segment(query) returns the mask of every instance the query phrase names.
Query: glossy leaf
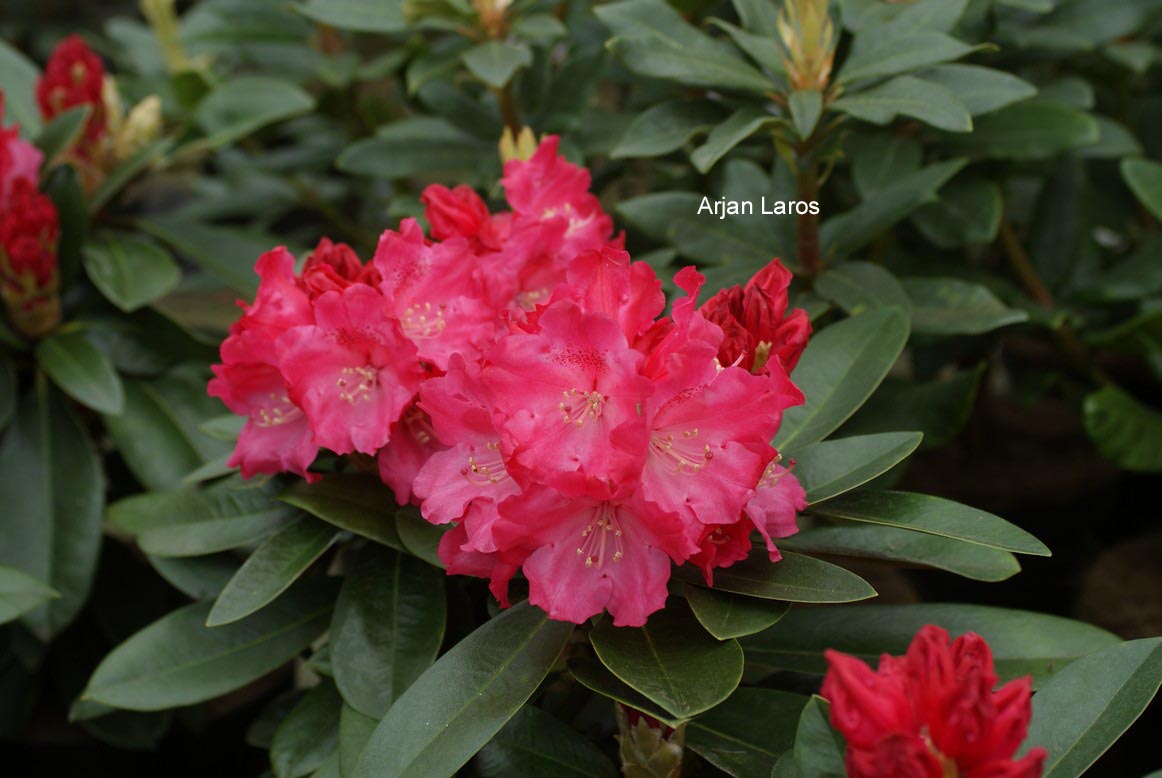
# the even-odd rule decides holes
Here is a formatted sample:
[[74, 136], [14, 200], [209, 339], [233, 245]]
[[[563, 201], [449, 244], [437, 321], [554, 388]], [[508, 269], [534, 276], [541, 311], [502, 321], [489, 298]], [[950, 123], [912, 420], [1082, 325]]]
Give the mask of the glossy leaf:
[[359, 32], [382, 33], [400, 32], [406, 29], [402, 8], [403, 3], [399, 0], [304, 0], [291, 6], [294, 10], [315, 21], [341, 29]]
[[477, 774], [483, 778], [516, 778], [520, 776], [549, 775], [580, 778], [616, 778], [619, 772], [601, 750], [574, 729], [541, 709], [526, 704], [477, 755], [475, 765]]
[[809, 503], [820, 502], [858, 487], [890, 469], [909, 456], [920, 444], [923, 435], [917, 432], [892, 432], [823, 441], [799, 450], [795, 455], [794, 474], [806, 492]]
[[263, 76], [240, 76], [225, 81], [199, 102], [194, 112], [194, 120], [207, 135], [204, 143], [212, 149], [227, 145], [249, 135], [267, 125], [310, 111], [314, 105], [313, 98], [294, 84], [280, 79]]
[[509, 83], [518, 70], [532, 64], [532, 51], [525, 45], [493, 40], [477, 44], [460, 55], [463, 61], [471, 73], [490, 86], [497, 88], [503, 88]]
[[[779, 562], [771, 563], [765, 547], [753, 550], [748, 558], [729, 567], [714, 571], [714, 589], [755, 597], [793, 602], [824, 603], [838, 603], [858, 601], [875, 596], [875, 590], [860, 577], [842, 568], [812, 557], [787, 552]], [[675, 568], [674, 577], [689, 584], [704, 585], [701, 572], [690, 566]]]
[[901, 75], [871, 89], [840, 98], [831, 105], [833, 109], [870, 123], [884, 125], [894, 120], [897, 115], [914, 118], [939, 129], [954, 132], [971, 132], [972, 120], [968, 110], [952, 91], [936, 83], [905, 75]]
[[357, 778], [423, 776], [452, 774], [486, 744], [530, 697], [553, 665], [572, 632], [575, 625], [549, 620], [543, 611], [522, 602], [482, 626], [446, 653], [398, 698], [374, 732], [355, 770]]
[[175, 289], [181, 279], [180, 269], [171, 256], [155, 244], [135, 237], [120, 236], [107, 233], [89, 242], [84, 249], [84, 263], [87, 274], [104, 296], [125, 312], [131, 312], [164, 296]]
[[204, 625], [212, 604], [206, 600], [180, 608], [134, 634], [107, 656], [93, 674], [81, 698], [131, 710], [157, 710], [193, 704], [225, 694], [269, 673], [298, 654], [326, 628], [336, 591], [328, 582], [310, 581], [293, 588], [271, 606], [243, 620], [213, 629]]
[[1020, 565], [1012, 553], [971, 543], [893, 527], [869, 525], [861, 526], [844, 525], [809, 529], [778, 541], [781, 549], [808, 553], [871, 559], [946, 570], [971, 579], [994, 582], [1008, 579], [1020, 571]]
[[1155, 218], [1162, 219], [1162, 164], [1151, 160], [1140, 158], [1130, 158], [1122, 161], [1120, 167], [1123, 176], [1127, 184], [1137, 197]]
[[812, 337], [792, 377], [806, 397], [806, 405], [785, 411], [781, 428], [774, 445], [783, 453], [793, 455], [796, 449], [819, 441], [835, 430], [866, 401], [895, 362], [907, 341], [909, 330], [907, 314], [899, 309], [887, 308], [867, 312], [829, 326]]
[[1082, 774], [1129, 728], [1148, 706], [1162, 684], [1162, 637], [1125, 642], [1078, 660], [1050, 679], [1033, 697], [1033, 716], [1022, 752], [1033, 746], [1045, 747], [1049, 753], [1043, 772], [1044, 778], [1071, 778]]
[[936, 83], [951, 91], [973, 117], [984, 115], [1035, 95], [1037, 90], [1033, 85], [1007, 72], [975, 65], [961, 64], [944, 64], [925, 70], [917, 74], [922, 79]]
[[58, 163], [63, 155], [69, 152], [79, 137], [91, 113], [91, 105], [79, 105], [68, 109], [57, 115], [41, 130], [36, 139], [35, 144], [42, 152], [44, 156], [43, 166], [47, 169]]
[[617, 677], [650, 700], [678, 718], [688, 718], [710, 709], [728, 697], [739, 684], [743, 667], [743, 654], [735, 640], [719, 641], [705, 631], [689, 609], [677, 602], [651, 616], [644, 627], [615, 627], [610, 620], [603, 620], [591, 632], [590, 639], [601, 662]]
[[[920, 169], [923, 157], [923, 150], [918, 140], [881, 132], [864, 132], [852, 136], [845, 149], [852, 161], [851, 171], [854, 182], [861, 198], [866, 200], [898, 179]], [[852, 263], [848, 263], [835, 270], [845, 267]]]
[[236, 556], [228, 553], [194, 557], [169, 557], [147, 556], [149, 563], [163, 578], [178, 590], [195, 600], [213, 599], [218, 595], [238, 570], [240, 563]]
[[16, 368], [11, 358], [6, 352], [0, 350], [0, 433], [4, 430], [16, 411], [17, 407], [17, 379]]
[[913, 304], [900, 282], [892, 273], [882, 266], [862, 261], [849, 261], [824, 273], [816, 282], [816, 290], [820, 295], [834, 303], [848, 313], [853, 315], [878, 308], [895, 306], [909, 312]]
[[355, 474], [329, 474], [313, 485], [299, 480], [280, 495], [279, 499], [288, 504], [301, 509], [335, 526], [399, 550], [404, 550], [396, 525], [396, 509], [393, 492], [377, 477]]
[[687, 724], [686, 746], [724, 772], [737, 778], [768, 778], [782, 753], [793, 746], [795, 728], [808, 698], [802, 695], [762, 688], [739, 688], [724, 702]]
[[971, 411], [983, 371], [983, 365], [977, 369], [959, 372], [946, 379], [920, 383], [890, 379], [886, 380], [853, 418], [843, 426], [841, 433], [847, 435], [878, 433], [903, 429], [919, 430], [924, 434], [923, 448], [942, 446], [955, 437], [964, 426]]
[[708, 172], [719, 160], [740, 143], [761, 130], [781, 124], [785, 121], [765, 111], [749, 108], [744, 108], [735, 112], [724, 121], [711, 129], [704, 143], [691, 153], [690, 158], [693, 165], [700, 172]]
[[168, 244], [191, 261], [247, 298], [253, 298], [258, 286], [259, 279], [253, 269], [256, 259], [279, 242], [276, 238], [255, 231], [219, 226], [207, 226], [184, 218], [172, 216], [157, 216], [137, 222], [142, 230]]
[[965, 180], [955, 179], [941, 189], [937, 201], [919, 208], [913, 215], [912, 221], [930, 241], [942, 248], [954, 248], [970, 244], [987, 244], [995, 240], [998, 231], [1003, 209], [1002, 197], [999, 187], [991, 181], [973, 178]]
[[88, 597], [97, 562], [101, 539], [101, 515], [104, 503], [105, 482], [97, 452], [85, 429], [64, 399], [41, 378], [21, 402], [17, 413], [0, 442], [0, 492], [3, 496], [3, 540], [0, 544], [0, 565], [16, 568], [51, 587], [61, 596], [23, 614], [21, 621], [45, 642], [73, 621]]
[[660, 103], [647, 109], [636, 117], [629, 125], [620, 141], [611, 152], [612, 158], [650, 157], [662, 155], [679, 149], [697, 134], [717, 125], [725, 118], [721, 107], [707, 100], [673, 100]]
[[800, 138], [805, 140], [810, 137], [816, 126], [822, 113], [823, 107], [822, 93], [817, 90], [796, 90], [790, 94], [788, 101], [794, 123]]
[[40, 74], [37, 66], [22, 53], [4, 40], [0, 40], [0, 90], [5, 96], [5, 124], [14, 122], [22, 128], [27, 137], [34, 136], [39, 132], [41, 124], [40, 113], [35, 96], [35, 85]]
[[749, 664], [772, 670], [777, 668], [822, 675], [827, 667], [822, 654], [827, 647], [854, 655], [874, 665], [882, 653], [903, 655], [919, 628], [929, 623], [943, 627], [954, 636], [973, 630], [989, 643], [999, 675], [1003, 680], [1031, 674], [1037, 686], [1076, 659], [1121, 642], [1118, 637], [1094, 626], [1056, 616], [978, 605], [956, 604], [870, 605], [794, 610], [766, 632], [742, 639]]
[[740, 595], [722, 590], [689, 585], [682, 587], [687, 601], [698, 620], [709, 633], [719, 640], [727, 640], [759, 632], [771, 626], [784, 616], [789, 610], [789, 603]]
[[828, 720], [828, 705], [820, 696], [813, 696], [802, 710], [796, 732], [793, 753], [798, 775], [816, 778], [845, 778], [846, 772], [844, 761], [844, 745], [841, 738], [831, 727]]
[[216, 627], [236, 621], [264, 607], [280, 595], [320, 557], [334, 541], [338, 534], [334, 528], [309, 516], [301, 516], [266, 539], [250, 556], [219, 594], [206, 622], [207, 626]]
[[571, 674], [580, 684], [597, 693], [647, 714], [671, 727], [678, 727], [684, 719], [674, 716], [645, 697], [616, 676], [604, 665], [595, 658], [581, 656], [570, 659], [567, 666]]
[[992, 514], [935, 496], [902, 492], [859, 491], [841, 495], [813, 506], [810, 511], [819, 515], [904, 528], [1009, 551], [1040, 556], [1050, 556], [1050, 551], [1044, 544], [1022, 529]]
[[1046, 159], [1068, 150], [1096, 143], [1100, 137], [1098, 125], [1092, 117], [1076, 109], [1056, 103], [1040, 101], [1023, 101], [977, 119], [972, 134], [959, 135], [950, 140], [952, 151], [979, 158], [1016, 159]]
[[10, 622], [27, 612], [59, 596], [53, 589], [22, 570], [12, 567], [0, 566], [0, 625]]
[[358, 141], [345, 149], [335, 163], [339, 169], [352, 174], [382, 178], [397, 178], [417, 174], [450, 173], [479, 170], [484, 176], [485, 163], [492, 163], [496, 155], [494, 145], [471, 135], [441, 118], [429, 117], [410, 117], [384, 126], [371, 138]]
[[76, 330], [68, 330], [50, 335], [36, 344], [35, 353], [38, 364], [63, 391], [83, 405], [103, 413], [118, 414], [123, 410], [125, 398], [121, 381], [108, 358], [88, 341], [82, 333]]
[[940, 335], [968, 335], [985, 333], [1006, 326], [1028, 320], [1028, 314], [1022, 310], [1008, 307], [985, 287], [951, 278], [912, 278], [901, 281], [912, 301], [912, 329], [918, 333]]
[[1086, 430], [1102, 454], [1127, 470], [1146, 472], [1162, 471], [1162, 414], [1140, 403], [1137, 399], [1115, 386], [1109, 385], [1088, 395], [1084, 403], [1084, 419]]
[[357, 563], [345, 576], [333, 620], [331, 642], [334, 677], [346, 703], [361, 713], [379, 719], [416, 679], [420, 677], [434, 662], [444, 637], [446, 613], [443, 573], [411, 556], [370, 544], [362, 550]]
[[868, 45], [857, 47], [838, 71], [838, 82], [844, 83], [896, 75], [924, 67], [958, 59], [972, 51], [971, 47], [941, 32], [929, 30], [906, 30], [893, 35], [878, 34], [879, 30], [871, 30], [866, 40]]
[[379, 720], [362, 714], [345, 704], [341, 708], [339, 727], [339, 767], [341, 778], [349, 778], [354, 775], [359, 758], [368, 741], [379, 723]]

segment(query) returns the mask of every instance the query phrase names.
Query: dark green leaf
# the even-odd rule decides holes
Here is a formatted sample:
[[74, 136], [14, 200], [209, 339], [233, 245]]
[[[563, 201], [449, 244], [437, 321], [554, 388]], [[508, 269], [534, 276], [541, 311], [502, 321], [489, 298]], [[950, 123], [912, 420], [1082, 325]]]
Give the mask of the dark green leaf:
[[691, 161], [697, 170], [704, 173], [709, 171], [715, 163], [736, 146], [760, 130], [783, 123], [783, 120], [765, 111], [753, 108], [744, 108], [737, 111], [710, 131], [704, 143], [691, 153]]
[[[332, 526], [308, 516], [302, 516], [266, 539], [246, 561], [226, 585], [216, 600], [206, 622], [207, 626], [215, 627], [237, 621], [267, 605], [281, 594], [321, 556], [336, 538], [338, 533]], [[150, 536], [146, 532], [143, 542]]]
[[228, 442], [211, 439], [197, 428], [201, 423], [220, 414], [222, 407], [219, 401], [207, 395], [205, 368], [199, 365], [182, 365], [160, 377], [146, 380], [123, 378], [125, 405], [120, 415], [103, 415], [103, 420], [121, 455], [135, 476], [148, 489], [160, 491], [182, 487], [184, 477], [204, 464], [228, 452], [232, 447]]
[[42, 189], [52, 200], [57, 210], [60, 236], [57, 245], [57, 256], [60, 282], [65, 289], [72, 283], [81, 267], [81, 253], [88, 230], [88, 215], [84, 191], [77, 170], [70, 164], [56, 167], [49, 175]]
[[35, 353], [38, 364], [60, 388], [83, 405], [103, 413], [116, 415], [122, 412], [125, 398], [121, 381], [107, 357], [90, 343], [81, 332], [74, 329], [55, 333], [37, 343]]
[[948, 140], [954, 153], [961, 153], [977, 158], [1016, 159], [1047, 159], [1067, 150], [1083, 147], [1098, 142], [1100, 135], [1097, 123], [1091, 116], [1076, 109], [1056, 103], [1037, 101], [1025, 101], [1017, 103], [978, 119], [971, 134], [956, 136]]
[[199, 600], [212, 599], [218, 595], [240, 567], [238, 559], [231, 554], [223, 554], [195, 557], [163, 557], [147, 556], [149, 563], [162, 577], [177, 589], [193, 599]]
[[920, 444], [923, 435], [917, 432], [892, 432], [844, 438], [820, 442], [799, 450], [796, 454], [794, 473], [806, 492], [809, 504], [825, 500], [860, 486], [887, 471], [911, 454]]
[[852, 177], [862, 199], [867, 200], [900, 178], [915, 172], [921, 167], [923, 152], [919, 142], [913, 138], [905, 138], [883, 132], [867, 133], [862, 132], [850, 138], [846, 150], [852, 161]]
[[921, 207], [913, 215], [913, 222], [928, 239], [940, 247], [949, 249], [971, 244], [987, 244], [995, 240], [999, 227], [1003, 206], [1000, 190], [994, 182], [983, 179], [955, 179], [941, 189], [937, 201]]
[[544, 612], [522, 602], [483, 625], [445, 654], [397, 699], [371, 737], [354, 773], [362, 778], [451, 775], [494, 736], [534, 692], [553, 665], [573, 631], [574, 625], [548, 619]]
[[338, 753], [340, 714], [342, 701], [333, 683], [326, 679], [305, 694], [283, 719], [275, 734], [270, 747], [270, 762], [277, 778], [299, 778], [310, 774], [322, 767], [329, 758]]
[[1033, 96], [1037, 91], [1033, 85], [1007, 72], [975, 65], [957, 64], [938, 65], [917, 74], [922, 79], [936, 83], [951, 91], [973, 117], [980, 116]]
[[727, 640], [759, 632], [771, 626], [784, 616], [789, 610], [789, 603], [735, 594], [727, 591], [686, 584], [683, 588], [687, 601], [698, 620], [709, 633], [719, 640]]
[[598, 660], [585, 656], [571, 658], [568, 662], [568, 669], [577, 681], [590, 690], [649, 715], [672, 727], [678, 727], [683, 720], [675, 717], [626, 684], [611, 672]]
[[205, 271], [247, 297], [252, 297], [257, 289], [259, 279], [253, 269], [257, 258], [279, 243], [276, 238], [256, 232], [227, 227], [207, 226], [173, 216], [157, 216], [138, 222], [140, 228], [171, 246]]
[[331, 642], [334, 677], [346, 703], [361, 713], [379, 719], [416, 679], [433, 664], [444, 636], [445, 614], [444, 573], [408, 555], [369, 544], [362, 550], [358, 562], [346, 575], [333, 618]]
[[106, 233], [86, 245], [84, 252], [84, 266], [89, 277], [105, 297], [124, 311], [131, 312], [166, 295], [176, 287], [181, 279], [180, 269], [171, 256], [154, 243], [137, 238]]
[[3, 540], [0, 544], [0, 564], [14, 567], [49, 585], [60, 597], [22, 615], [22, 621], [44, 642], [70, 624], [88, 597], [100, 547], [101, 514], [104, 503], [104, 478], [94, 445], [67, 403], [39, 377], [33, 390], [22, 399], [19, 410], [0, 443], [0, 492], [3, 496]]
[[0, 433], [4, 430], [16, 411], [17, 407], [17, 379], [16, 368], [11, 359], [5, 351], [0, 350]]
[[111, 652], [95, 671], [81, 698], [131, 710], [158, 710], [205, 701], [237, 689], [279, 667], [299, 653], [326, 628], [335, 595], [334, 587], [323, 581], [303, 581], [269, 607], [241, 621], [217, 628], [203, 626], [212, 604], [207, 601], [191, 604], [167, 615], [138, 632]]
[[21, 570], [16, 568], [0, 565], [0, 625], [10, 622], [27, 612], [59, 596], [53, 589]]
[[968, 335], [985, 333], [1009, 325], [1026, 321], [1029, 315], [1022, 310], [1008, 307], [985, 287], [951, 278], [911, 278], [902, 280], [903, 286], [912, 300], [912, 327], [914, 332], [937, 335]]
[[781, 452], [793, 454], [794, 450], [819, 441], [837, 428], [866, 401], [895, 362], [907, 341], [909, 330], [907, 313], [896, 308], [884, 308], [857, 315], [828, 327], [812, 337], [792, 377], [807, 399], [805, 406], [786, 410], [775, 445]]
[[833, 731], [828, 721], [827, 703], [821, 697], [813, 696], [803, 709], [796, 732], [793, 752], [797, 770], [799, 775], [814, 778], [845, 778], [846, 772], [844, 761], [844, 745], [841, 738]]
[[820, 515], [889, 526], [893, 526], [955, 539], [999, 549], [1040, 556], [1050, 556], [1050, 551], [1044, 544], [1022, 529], [992, 514], [935, 496], [902, 492], [857, 491], [843, 494], [811, 507], [811, 511]]
[[396, 507], [393, 493], [378, 477], [353, 474], [329, 474], [313, 485], [300, 480], [282, 493], [280, 499], [340, 528], [399, 550], [404, 550], [396, 525]]
[[686, 732], [686, 745], [716, 767], [737, 778], [768, 778], [780, 755], [794, 744], [794, 730], [808, 697], [770, 689], [739, 688], [725, 701], [689, 723]]
[[[771, 563], [765, 548], [756, 548], [747, 559], [730, 567], [714, 571], [714, 589], [755, 597], [793, 602], [826, 603], [838, 603], [858, 601], [875, 596], [875, 590], [860, 577], [838, 566], [802, 554], [786, 553], [780, 562]], [[701, 572], [689, 566], [675, 568], [674, 577], [690, 584], [703, 585]]]
[[823, 105], [822, 94], [817, 90], [795, 90], [789, 96], [788, 103], [796, 129], [801, 139], [805, 140], [809, 138], [814, 130], [822, 113]]
[[41, 130], [36, 139], [35, 144], [44, 154], [43, 167], [48, 169], [58, 162], [60, 157], [68, 152], [79, 137], [91, 113], [91, 106], [86, 104], [73, 107], [57, 115]]
[[38, 67], [22, 53], [0, 38], [0, 90], [5, 96], [5, 119], [10, 122], [14, 122], [22, 128], [25, 137], [35, 136], [40, 130], [40, 113], [35, 96], [35, 86], [40, 75]]
[[1037, 685], [1076, 659], [1120, 642], [1117, 636], [1093, 626], [1056, 616], [977, 605], [954, 604], [844, 606], [822, 609], [795, 609], [779, 623], [763, 633], [742, 639], [748, 662], [769, 669], [785, 669], [822, 675], [826, 668], [822, 652], [829, 648], [848, 653], [874, 664], [882, 653], [904, 654], [916, 632], [927, 623], [943, 627], [955, 636], [973, 630], [990, 644], [998, 674], [1005, 680], [1031, 673]]
[[600, 749], [575, 730], [539, 708], [526, 704], [476, 756], [476, 769], [481, 778], [521, 778], [538, 775], [573, 776], [580, 778], [615, 778], [619, 772]]
[[401, 32], [406, 29], [401, 0], [305, 0], [291, 6], [296, 11], [318, 22], [338, 28], [360, 32], [383, 33]]
[[482, 176], [487, 164], [495, 165], [496, 153], [495, 145], [467, 133], [443, 119], [432, 117], [410, 117], [382, 127], [374, 137], [358, 141], [345, 149], [336, 162], [338, 169], [352, 174], [380, 178], [398, 178], [416, 174], [453, 173], [465, 171], [479, 171]]
[[846, 435], [877, 433], [903, 429], [920, 430], [924, 436], [922, 447], [940, 447], [955, 437], [965, 425], [972, 408], [983, 371], [983, 365], [977, 369], [960, 372], [947, 379], [924, 383], [890, 379], [884, 382], [872, 397], [840, 431]]
[[1109, 385], [1088, 395], [1084, 404], [1084, 418], [1086, 430], [1102, 454], [1127, 470], [1146, 472], [1162, 471], [1162, 414], [1142, 404], [1132, 396], [1115, 386]]
[[706, 131], [720, 123], [724, 117], [722, 108], [716, 104], [706, 100], [671, 100], [654, 105], [633, 119], [620, 141], [610, 154], [614, 158], [649, 157], [662, 155], [679, 149], [695, 135]]
[[199, 102], [194, 112], [194, 120], [207, 135], [202, 143], [211, 148], [224, 146], [246, 137], [265, 126], [310, 111], [314, 105], [313, 98], [294, 84], [280, 79], [263, 76], [238, 76], [225, 81]]
[[519, 69], [530, 66], [532, 62], [532, 52], [525, 44], [516, 44], [493, 40], [477, 44], [461, 54], [462, 61], [471, 73], [492, 87], [501, 88], [506, 86]]
[[874, 124], [883, 125], [890, 123], [897, 115], [915, 118], [937, 128], [952, 132], [971, 132], [973, 124], [969, 112], [952, 91], [939, 84], [910, 76], [902, 75], [866, 91], [857, 92], [840, 98], [831, 105], [833, 109]]
[[843, 64], [838, 73], [838, 82], [844, 83], [896, 75], [932, 65], [958, 59], [973, 51], [971, 47], [943, 33], [930, 30], [897, 30], [896, 34], [884, 35], [882, 31], [872, 29], [860, 42], [868, 45], [858, 46]]
[[1162, 163], [1142, 158], [1130, 158], [1122, 161], [1120, 167], [1123, 176], [1127, 184], [1137, 197], [1156, 218], [1162, 219]]
[[904, 288], [892, 273], [880, 265], [859, 261], [850, 261], [826, 272], [817, 280], [815, 289], [818, 294], [834, 303], [848, 313], [853, 315], [880, 308], [895, 306], [910, 312], [912, 303]]
[[433, 566], [443, 569], [444, 565], [438, 554], [438, 545], [445, 532], [450, 529], [450, 525], [434, 525], [423, 519], [415, 508], [403, 507], [396, 514], [396, 525], [404, 550]]
[[165, 156], [173, 146], [175, 142], [173, 138], [162, 138], [139, 150], [112, 170], [95, 191], [89, 201], [90, 213], [97, 214], [108, 201], [118, 193], [141, 172]]
[[887, 526], [844, 526], [813, 528], [778, 541], [780, 549], [829, 555], [871, 559], [946, 570], [971, 579], [994, 582], [1008, 579], [1020, 571], [1020, 565], [1010, 552], [924, 533]]
[[1036, 746], [1045, 747], [1049, 753], [1043, 772], [1044, 778], [1071, 778], [1082, 774], [1126, 731], [1148, 706], [1162, 683], [1162, 637], [1126, 642], [1080, 659], [1052, 678], [1033, 696], [1033, 716], [1022, 752]]
[[599, 623], [589, 636], [600, 661], [619, 679], [677, 718], [689, 718], [710, 709], [727, 698], [740, 682], [743, 666], [743, 654], [735, 640], [721, 642], [706, 632], [688, 608], [673, 602], [670, 607], [652, 614], [644, 627], [616, 627], [607, 619]]
[[378, 725], [379, 720], [362, 714], [344, 703], [341, 710], [339, 728], [339, 764], [341, 778], [351, 778], [354, 774], [360, 756], [371, 736]]

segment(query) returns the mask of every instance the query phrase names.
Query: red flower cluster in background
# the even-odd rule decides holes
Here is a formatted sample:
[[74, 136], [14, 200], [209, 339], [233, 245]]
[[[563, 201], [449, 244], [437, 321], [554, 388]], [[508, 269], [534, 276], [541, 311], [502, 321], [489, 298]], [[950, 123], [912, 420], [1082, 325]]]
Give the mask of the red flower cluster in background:
[[91, 110], [81, 138], [74, 149], [81, 159], [92, 159], [96, 149], [107, 130], [106, 112], [102, 93], [105, 73], [102, 61], [79, 36], [73, 35], [64, 39], [55, 47], [42, 75], [36, 83], [36, 97], [43, 119], [49, 120], [74, 107], [88, 105]]
[[1038, 778], [1047, 752], [1036, 747], [1019, 759], [1013, 758], [1026, 735], [1031, 715], [1031, 685], [1027, 676], [999, 687], [988, 643], [972, 632], [951, 641], [946, 630], [928, 624], [917, 633], [904, 657], [882, 656], [876, 672], [858, 659], [832, 650], [826, 653], [829, 669], [820, 694], [830, 702], [832, 724], [847, 740], [846, 767], [850, 778]]
[[383, 234], [371, 263], [363, 265], [349, 247], [323, 240], [296, 275], [293, 256], [280, 247], [259, 259], [260, 289], [225, 341], [209, 392], [248, 418], [231, 461], [247, 476], [288, 471], [317, 479], [308, 469], [320, 449], [377, 456], [380, 473], [402, 504], [412, 502], [434, 524], [454, 523], [439, 547], [449, 571], [491, 578], [496, 598], [507, 603], [507, 582], [521, 568], [530, 583], [530, 600], [557, 619], [578, 622], [608, 609], [618, 625], [639, 625], [665, 602], [671, 563], [694, 562], [710, 574], [747, 556], [755, 528], [766, 538], [772, 561], [780, 558], [772, 540], [792, 533], [806, 496], [770, 445], [786, 408], [803, 401], [787, 374], [804, 347], [809, 328], [804, 312], [786, 313], [789, 274], [775, 261], [745, 288], [725, 291], [699, 310], [696, 300], [703, 278], [690, 267], [675, 278], [685, 293], [667, 317], [660, 282], [647, 264], [631, 262], [589, 186], [589, 172], [558, 156], [556, 138], [549, 138], [528, 161], [509, 161], [502, 181], [511, 211], [493, 214], [471, 188], [431, 186], [423, 194], [434, 241], [412, 219]]

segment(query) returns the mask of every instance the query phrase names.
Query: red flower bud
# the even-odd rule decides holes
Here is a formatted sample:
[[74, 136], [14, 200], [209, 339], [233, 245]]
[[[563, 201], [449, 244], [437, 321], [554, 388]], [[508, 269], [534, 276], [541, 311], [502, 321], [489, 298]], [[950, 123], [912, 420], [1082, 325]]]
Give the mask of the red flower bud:
[[57, 211], [51, 200], [39, 192], [30, 180], [22, 178], [16, 180], [6, 201], [0, 204], [0, 292], [13, 324], [28, 337], [39, 337], [54, 328], [59, 321], [59, 311], [56, 245], [59, 235]]
[[420, 198], [426, 208], [425, 215], [431, 227], [431, 235], [438, 240], [459, 236], [468, 238], [478, 245], [494, 250], [498, 249], [499, 245], [493, 230], [490, 213], [485, 203], [473, 189], [466, 185], [459, 185], [450, 190], [445, 186], [434, 184], [427, 187]]
[[301, 284], [313, 300], [327, 291], [340, 291], [356, 283], [363, 283], [372, 286], [377, 286], [381, 280], [377, 269], [372, 265], [364, 265], [351, 247], [344, 243], [333, 243], [330, 239], [323, 237], [305, 263], [301, 275]]
[[92, 110], [76, 150], [79, 157], [91, 160], [95, 146], [106, 133], [107, 125], [102, 89], [105, 72], [102, 61], [79, 36], [73, 35], [64, 39], [56, 46], [36, 87], [36, 97], [43, 117], [48, 120], [76, 106], [89, 105]]

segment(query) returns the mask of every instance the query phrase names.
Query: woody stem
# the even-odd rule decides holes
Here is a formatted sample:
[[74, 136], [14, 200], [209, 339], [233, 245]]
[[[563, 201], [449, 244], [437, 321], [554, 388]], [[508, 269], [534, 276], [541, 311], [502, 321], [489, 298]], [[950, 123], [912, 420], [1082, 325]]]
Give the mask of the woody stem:
[[[808, 211], [797, 213], [797, 253], [798, 263], [804, 275], [809, 279], [815, 278], [822, 271], [822, 260], [819, 244], [819, 214]], [[798, 157], [799, 164], [796, 172], [798, 197], [799, 201], [808, 203], [817, 200], [819, 190], [817, 169], [813, 161], [806, 161], [803, 154]]]

